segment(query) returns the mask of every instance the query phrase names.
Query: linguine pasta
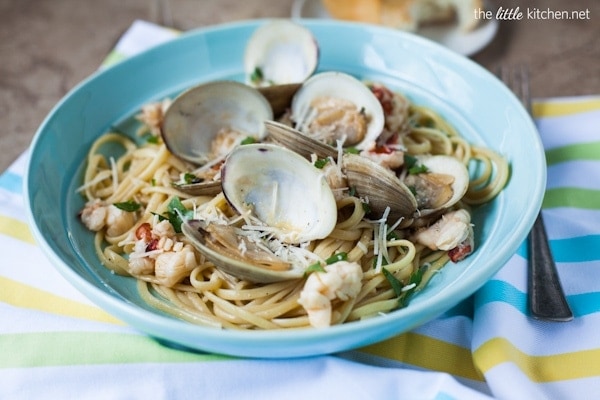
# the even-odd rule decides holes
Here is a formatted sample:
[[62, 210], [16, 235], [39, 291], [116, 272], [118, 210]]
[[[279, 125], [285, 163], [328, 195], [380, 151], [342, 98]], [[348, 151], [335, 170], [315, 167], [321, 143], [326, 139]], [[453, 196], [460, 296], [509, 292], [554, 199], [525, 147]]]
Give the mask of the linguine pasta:
[[[437, 272], [454, 257], [452, 250], [432, 249], [415, 238], [415, 233], [430, 226], [434, 221], [407, 228], [405, 222], [388, 220], [387, 215], [375, 218], [368, 216], [368, 200], [352, 195], [352, 188], [343, 189], [337, 197], [338, 219], [335, 228], [328, 237], [286, 249], [287, 256], [302, 259], [308, 269], [305, 278], [266, 284], [256, 284], [236, 278], [219, 270], [202, 255], [177, 228], [176, 218], [200, 217], [232, 224], [248, 223], [231, 208], [222, 193], [212, 196], [194, 196], [180, 190], [173, 183], [196, 168], [171, 154], [156, 133], [165, 104], [148, 105], [142, 117], [141, 136], [151, 139], [140, 144], [122, 133], [110, 132], [99, 137], [90, 148], [82, 185], [79, 190], [88, 202], [81, 216], [87, 226], [95, 232], [95, 249], [101, 264], [118, 274], [136, 278], [140, 295], [152, 307], [193, 323], [231, 329], [276, 329], [315, 326], [301, 297], [310, 275], [322, 273], [324, 266], [335, 265], [336, 257], [350, 263], [357, 263], [362, 271], [358, 289], [352, 296], [345, 296], [343, 292], [330, 296], [327, 326], [369, 318], [405, 306], [412, 295], [422, 289]], [[387, 134], [401, 136], [401, 151], [408, 155], [439, 154], [453, 156], [468, 166], [472, 176], [466, 195], [448, 212], [460, 209], [468, 212], [470, 207], [491, 201], [508, 181], [509, 167], [506, 160], [488, 148], [471, 145], [435, 111], [411, 103], [400, 94], [395, 93], [386, 114]], [[107, 145], [120, 147], [123, 153], [116, 158], [105, 157], [103, 150]]]

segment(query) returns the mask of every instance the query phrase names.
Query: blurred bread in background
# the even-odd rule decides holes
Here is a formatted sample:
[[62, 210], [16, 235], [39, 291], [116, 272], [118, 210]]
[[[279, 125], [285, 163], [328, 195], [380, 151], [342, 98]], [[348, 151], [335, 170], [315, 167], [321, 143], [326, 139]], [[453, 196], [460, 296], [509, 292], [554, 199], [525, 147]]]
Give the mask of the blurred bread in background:
[[332, 17], [337, 19], [370, 23], [382, 25], [409, 31], [414, 31], [424, 25], [456, 23], [460, 30], [467, 32], [476, 28], [478, 24], [475, 11], [483, 8], [483, 0], [322, 0], [323, 6]]

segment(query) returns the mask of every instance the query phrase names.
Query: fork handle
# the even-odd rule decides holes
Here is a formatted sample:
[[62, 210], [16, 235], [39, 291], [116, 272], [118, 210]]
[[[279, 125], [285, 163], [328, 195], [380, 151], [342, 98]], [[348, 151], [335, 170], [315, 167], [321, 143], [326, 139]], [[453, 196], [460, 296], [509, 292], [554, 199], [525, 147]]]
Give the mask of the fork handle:
[[560, 321], [569, 321], [573, 319], [573, 315], [566, 300], [559, 280], [554, 261], [549, 244], [542, 216], [540, 210], [529, 236], [529, 299], [531, 312], [533, 317], [541, 320]]

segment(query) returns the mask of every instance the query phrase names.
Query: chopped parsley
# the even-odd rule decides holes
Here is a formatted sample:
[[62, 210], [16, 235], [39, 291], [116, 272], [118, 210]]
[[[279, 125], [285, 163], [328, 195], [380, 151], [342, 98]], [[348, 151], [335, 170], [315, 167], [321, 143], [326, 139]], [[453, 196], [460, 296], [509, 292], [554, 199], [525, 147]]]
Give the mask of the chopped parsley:
[[[330, 257], [325, 260], [325, 265], [330, 265], [335, 263], [339, 261], [343, 261], [347, 260], [348, 256], [346, 252], [339, 252]], [[305, 272], [305, 276], [313, 272], [326, 272], [321, 262], [317, 262], [312, 264], [306, 268]]]
[[147, 135], [146, 140], [147, 143], [152, 144], [158, 144], [159, 142], [159, 137], [155, 135]]
[[408, 304], [408, 300], [410, 296], [414, 293], [421, 282], [425, 271], [426, 271], [427, 267], [421, 267], [412, 273], [409, 278], [407, 285], [403, 285], [401, 281], [396, 278], [392, 273], [385, 268], [382, 268], [382, 272], [385, 277], [394, 291], [398, 300], [398, 307], [404, 307]]
[[416, 174], [425, 173], [429, 172], [429, 170], [426, 166], [421, 164], [422, 165], [416, 165], [408, 169], [409, 174]]
[[251, 144], [256, 143], [256, 139], [254, 137], [250, 136], [248, 136], [239, 143], [242, 145]]
[[404, 160], [404, 164], [407, 169], [409, 169], [416, 165], [418, 160], [417, 159], [417, 158], [409, 154], [405, 153], [403, 158]]
[[401, 238], [398, 233], [394, 232], [396, 231], [392, 231], [388, 233], [386, 239], [389, 241], [393, 240], [397, 240], [401, 239]]
[[425, 173], [429, 172], [428, 168], [424, 165], [418, 163], [418, 159], [412, 155], [406, 154], [404, 156], [404, 164], [410, 175], [411, 174], [416, 174]]
[[339, 261], [343, 261], [347, 260], [347, 256], [348, 256], [346, 252], [339, 252], [330, 257], [325, 260], [326, 264], [329, 265]]
[[187, 184], [199, 183], [203, 181], [204, 180], [191, 173], [187, 172], [182, 177], [184, 183]]
[[350, 154], [359, 154], [360, 152], [360, 150], [355, 147], [351, 147], [353, 146], [345, 148], [344, 147], [344, 152]]
[[313, 272], [325, 272], [325, 270], [323, 266], [322, 266], [320, 262], [316, 262], [308, 267], [307, 268], [305, 271], [305, 276]]
[[264, 75], [262, 70], [261, 68], [257, 66], [250, 75], [250, 81], [254, 83], [258, 83], [262, 81], [264, 79]]
[[372, 210], [370, 206], [367, 202], [361, 202], [362, 207], [366, 214], [367, 214], [371, 213]]
[[141, 205], [142, 204], [132, 201], [134, 200], [130, 200], [125, 202], [114, 203], [114, 206], [124, 211], [129, 212], [134, 212], [140, 209]]
[[174, 197], [169, 203], [167, 207], [167, 211], [161, 215], [154, 213], [153, 214], [158, 216], [160, 221], [167, 220], [171, 223], [176, 233], [181, 233], [181, 226], [184, 220], [184, 219], [193, 218], [193, 210], [187, 210], [179, 198], [180, 197]]
[[324, 167], [329, 161], [329, 159], [327, 158], [320, 158], [322, 159], [318, 159], [314, 162], [314, 166], [319, 169], [325, 168]]

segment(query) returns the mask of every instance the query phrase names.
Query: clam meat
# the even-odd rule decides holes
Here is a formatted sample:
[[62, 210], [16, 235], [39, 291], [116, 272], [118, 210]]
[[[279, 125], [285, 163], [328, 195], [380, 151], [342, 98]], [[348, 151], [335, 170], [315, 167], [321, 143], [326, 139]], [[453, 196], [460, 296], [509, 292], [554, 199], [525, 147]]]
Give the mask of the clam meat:
[[335, 146], [340, 139], [345, 147], [353, 146], [360, 150], [368, 148], [374, 144], [384, 129], [385, 118], [383, 108], [380, 102], [366, 84], [346, 73], [334, 71], [329, 71], [316, 74], [306, 80], [292, 99], [291, 110], [291, 119], [294, 123], [294, 127], [306, 135]]
[[404, 183], [414, 191], [419, 210], [418, 216], [426, 216], [451, 207], [457, 203], [464, 195], [468, 189], [469, 181], [469, 174], [466, 166], [454, 157], [442, 155], [433, 155], [429, 156], [416, 156], [417, 163], [424, 167], [424, 173], [410, 174], [404, 178]]
[[175, 98], [165, 114], [161, 128], [161, 133], [165, 144], [172, 153], [181, 158], [197, 165], [205, 164], [212, 160], [223, 158], [238, 144], [250, 136], [259, 142], [264, 137], [266, 132], [263, 121], [274, 118], [270, 104], [263, 95], [254, 88], [239, 82], [231, 81], [215, 81], [196, 86], [185, 91]]

